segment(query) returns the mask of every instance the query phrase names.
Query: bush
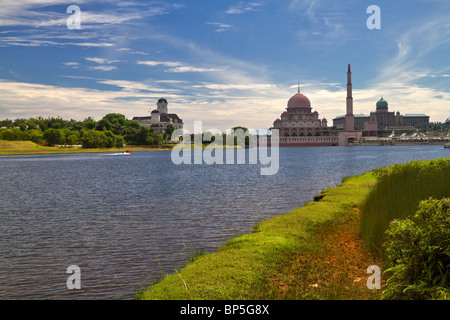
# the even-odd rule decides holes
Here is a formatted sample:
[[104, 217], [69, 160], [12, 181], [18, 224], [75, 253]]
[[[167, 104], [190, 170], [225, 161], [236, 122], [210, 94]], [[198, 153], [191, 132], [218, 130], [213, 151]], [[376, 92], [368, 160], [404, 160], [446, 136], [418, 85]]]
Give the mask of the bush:
[[399, 221], [392, 221], [387, 231], [386, 256], [389, 269], [384, 272], [391, 275], [386, 284], [386, 289], [383, 293], [382, 299], [450, 299], [450, 198], [445, 198], [441, 200], [434, 200], [430, 196], [429, 200], [421, 201], [418, 210], [415, 215]]
[[382, 254], [382, 244], [386, 241], [386, 236], [385, 232], [393, 219], [403, 219], [415, 214], [418, 208], [420, 201], [431, 196], [434, 198], [442, 198], [449, 195], [450, 185], [450, 159], [436, 159], [438, 160], [420, 161], [415, 161], [405, 164], [399, 164], [375, 170], [373, 173], [377, 179], [377, 183], [362, 205], [360, 218], [361, 226], [361, 235], [369, 248]]

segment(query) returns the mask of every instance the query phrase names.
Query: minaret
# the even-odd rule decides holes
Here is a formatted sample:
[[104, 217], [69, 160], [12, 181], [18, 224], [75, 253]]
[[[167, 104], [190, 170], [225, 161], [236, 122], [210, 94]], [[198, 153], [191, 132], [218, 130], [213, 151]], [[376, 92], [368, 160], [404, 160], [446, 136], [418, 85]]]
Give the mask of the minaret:
[[347, 90], [346, 107], [345, 126], [345, 130], [348, 131], [354, 131], [354, 125], [353, 104], [352, 90], [351, 75], [351, 71], [350, 64], [348, 64], [347, 81]]

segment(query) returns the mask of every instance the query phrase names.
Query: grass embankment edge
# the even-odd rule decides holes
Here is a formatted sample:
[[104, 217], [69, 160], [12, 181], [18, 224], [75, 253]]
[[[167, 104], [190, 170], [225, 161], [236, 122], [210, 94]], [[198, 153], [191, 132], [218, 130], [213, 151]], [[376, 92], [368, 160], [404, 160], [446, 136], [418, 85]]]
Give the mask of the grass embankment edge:
[[[354, 269], [350, 260], [342, 265], [341, 260], [349, 260], [348, 256], [342, 257], [335, 238], [324, 238], [331, 230], [335, 232], [351, 224], [358, 228], [357, 210], [376, 181], [371, 172], [358, 176], [346, 178], [339, 186], [322, 191], [319, 201], [314, 201], [289, 213], [277, 216], [261, 222], [255, 227], [252, 233], [242, 235], [228, 241], [214, 253], [201, 255], [195, 258], [182, 269], [165, 276], [157, 283], [136, 293], [136, 299], [174, 300], [259, 299], [303, 299], [350, 298], [346, 292], [351, 292], [351, 298], [360, 299], [359, 289], [353, 291], [351, 287], [365, 285], [365, 281], [355, 281], [355, 277], [349, 269]], [[369, 264], [358, 270], [364, 273]], [[338, 275], [345, 274], [345, 281]], [[357, 237], [358, 230], [352, 232]], [[338, 234], [347, 235], [346, 231]]]
[[[84, 153], [116, 152], [133, 151], [155, 151], [172, 150], [176, 144], [167, 144], [160, 146], [138, 146], [128, 145], [121, 148], [84, 148], [80, 146], [43, 146], [30, 141], [12, 141], [0, 140], [0, 155], [22, 155], [45, 154], [61, 154]], [[223, 145], [202, 145], [201, 148], [194, 145], [190, 148], [194, 150], [199, 149], [222, 148], [229, 148], [229, 146]], [[239, 146], [235, 146], [232, 148], [239, 148]]]
[[45, 154], [61, 154], [84, 153], [114, 152], [122, 152], [127, 150], [134, 151], [142, 151], [165, 150], [170, 150], [173, 146], [163, 146], [162, 148], [147, 146], [125, 146], [122, 148], [83, 148], [80, 146], [43, 146], [30, 141], [10, 141], [0, 140], [0, 155], [22, 155]]

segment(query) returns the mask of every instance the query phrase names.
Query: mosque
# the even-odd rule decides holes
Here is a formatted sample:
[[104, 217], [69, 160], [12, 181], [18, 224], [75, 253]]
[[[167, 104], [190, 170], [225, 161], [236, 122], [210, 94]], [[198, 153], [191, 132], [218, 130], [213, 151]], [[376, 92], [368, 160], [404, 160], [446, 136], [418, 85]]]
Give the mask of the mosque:
[[[335, 146], [350, 145], [362, 139], [362, 131], [355, 131], [354, 125], [353, 104], [351, 76], [351, 69], [349, 63], [347, 75], [347, 93], [346, 104], [347, 114], [344, 116], [345, 126], [344, 130], [333, 130], [328, 126], [328, 122], [326, 118], [320, 119], [318, 111], [312, 112], [311, 102], [305, 95], [300, 92], [300, 86], [298, 86], [298, 92], [288, 100], [287, 107], [280, 117], [273, 122], [273, 126], [269, 129], [279, 129], [279, 146]], [[373, 129], [372, 125], [365, 129]]]
[[151, 111], [151, 116], [141, 117], [133, 117], [132, 120], [138, 122], [142, 126], [150, 128], [159, 133], [162, 134], [166, 131], [168, 125], [170, 124], [176, 129], [183, 129], [183, 121], [179, 118], [177, 114], [172, 113], [168, 113], [168, 103], [166, 99], [160, 98], [156, 104], [158, 109]]
[[298, 93], [291, 97], [288, 101], [286, 110], [282, 113], [280, 117], [273, 122], [273, 127], [269, 129], [279, 129], [279, 146], [307, 146], [311, 145], [318, 146], [330, 146], [338, 144], [338, 138], [337, 133], [329, 130], [326, 118], [320, 119], [317, 111], [312, 112], [311, 102], [304, 94], [300, 93], [300, 85], [298, 88]]

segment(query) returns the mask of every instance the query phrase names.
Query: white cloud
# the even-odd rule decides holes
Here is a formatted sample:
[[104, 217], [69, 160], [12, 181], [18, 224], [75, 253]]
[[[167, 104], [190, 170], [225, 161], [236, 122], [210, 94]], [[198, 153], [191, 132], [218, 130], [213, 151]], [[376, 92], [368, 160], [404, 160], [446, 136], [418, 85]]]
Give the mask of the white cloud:
[[159, 61], [137, 61], [137, 64], [141, 64], [153, 67], [161, 65], [162, 66], [168, 67], [170, 68], [163, 71], [166, 72], [172, 72], [176, 73], [191, 72], [209, 72], [218, 71], [221, 69], [213, 68], [207, 68], [197, 67], [186, 65], [181, 62]]
[[179, 67], [171, 68], [164, 71], [167, 72], [181, 73], [186, 72], [210, 72], [219, 71], [222, 69], [210, 68], [204, 68], [189, 66], [181, 66]]
[[215, 32], [223, 32], [231, 30], [233, 27], [230, 25], [218, 22], [208, 22], [205, 24], [211, 25], [216, 27]]
[[27, 47], [50, 46], [70, 46], [93, 47], [110, 47], [115, 45], [113, 43], [103, 42], [61, 42], [46, 40], [39, 39], [35, 39], [28, 37], [0, 37], [0, 47], [20, 46]]
[[175, 67], [184, 65], [180, 62], [176, 62], [160, 61], [137, 61], [137, 64], [141, 64], [153, 67], [156, 66], [160, 65], [168, 67]]
[[428, 68], [420, 67], [426, 59], [429, 53], [435, 53], [439, 50], [445, 51], [448, 47], [450, 43], [450, 21], [446, 15], [439, 17], [434, 17], [433, 21], [419, 25], [400, 35], [397, 40], [397, 55], [392, 59], [385, 63], [379, 75], [375, 80], [377, 82], [408, 84], [413, 83], [419, 79], [437, 73]]
[[85, 60], [101, 64], [109, 64], [121, 61], [119, 60], [110, 60], [102, 58], [94, 57], [90, 58], [85, 58]]
[[130, 48], [119, 48], [115, 50], [119, 51], [126, 52], [133, 54], [145, 55], [149, 55], [150, 54], [144, 51], [137, 51], [133, 50]]
[[89, 67], [88, 69], [92, 70], [109, 71], [117, 70], [117, 67], [115, 66], [111, 66], [99, 65], [101, 66]]
[[242, 1], [235, 5], [231, 5], [226, 12], [226, 13], [231, 14], [241, 14], [253, 11], [257, 11], [262, 5], [262, 3], [258, 2], [246, 2]]
[[[203, 82], [195, 83], [184, 81], [160, 80], [134, 81], [88, 78], [96, 83], [111, 86], [109, 90], [100, 90], [74, 87], [66, 88], [57, 86], [0, 80], [0, 114], [4, 117], [12, 118], [38, 116], [60, 116], [64, 118], [84, 119], [89, 116], [100, 118], [110, 112], [124, 113], [128, 118], [147, 114], [149, 105], [153, 106], [159, 98], [164, 97], [169, 100], [171, 111], [176, 113], [183, 119], [186, 129], [191, 130], [194, 121], [203, 121], [204, 129], [215, 128], [223, 131], [237, 125], [242, 125], [252, 129], [269, 128], [284, 110], [290, 97], [297, 92], [296, 84], [285, 86], [269, 83], [230, 82], [226, 83]], [[448, 116], [448, 106], [450, 102], [450, 94], [444, 91], [418, 86], [385, 86], [381, 84], [373, 87], [359, 89], [358, 84], [354, 83], [353, 95], [354, 99], [354, 112], [367, 114], [375, 110], [375, 105], [381, 95], [387, 100], [391, 111], [399, 111], [403, 114], [410, 113], [425, 113], [431, 116], [430, 121], [444, 121]], [[313, 109], [318, 111], [321, 118], [326, 117], [331, 125], [334, 117], [345, 114], [345, 100], [346, 95], [344, 74], [343, 84], [332, 83], [306, 82], [301, 85], [301, 92], [310, 99]]]

